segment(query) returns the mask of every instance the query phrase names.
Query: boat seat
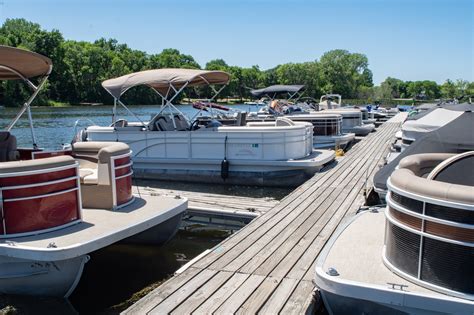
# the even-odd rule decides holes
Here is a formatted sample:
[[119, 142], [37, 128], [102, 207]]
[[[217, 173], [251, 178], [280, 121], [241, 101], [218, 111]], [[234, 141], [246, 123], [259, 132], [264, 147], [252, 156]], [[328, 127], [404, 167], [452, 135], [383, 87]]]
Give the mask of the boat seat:
[[430, 154], [416, 154], [403, 158], [400, 162], [398, 166], [400, 168], [405, 168], [411, 170], [416, 176], [425, 177], [440, 163], [445, 160], [455, 155], [454, 154], [442, 153], [432, 153]]
[[75, 160], [69, 156], [55, 156], [57, 157], [52, 157], [40, 159], [19, 161], [13, 161], [5, 163], [0, 164], [0, 174], [4, 174], [11, 173], [32, 171], [41, 170], [71, 165], [75, 164]]
[[81, 184], [94, 184], [94, 185], [98, 184], [99, 180], [98, 179], [98, 169], [86, 168], [81, 168], [79, 171], [80, 176], [80, 180]]
[[176, 126], [176, 130], [181, 131], [185, 131], [190, 129], [190, 125], [186, 118], [184, 116], [180, 115], [174, 115]]
[[[441, 158], [441, 154], [434, 154], [421, 154], [409, 156], [401, 160], [398, 166], [399, 168], [392, 173], [389, 179], [390, 183], [397, 188], [411, 193], [417, 195], [424, 196], [446, 201], [465, 204], [474, 204], [474, 195], [472, 192], [472, 186], [451, 183], [422, 177], [422, 176], [425, 171], [422, 165], [427, 165], [423, 163]], [[454, 154], [442, 154], [447, 158], [454, 156]]]
[[0, 162], [13, 161], [18, 160], [19, 158], [19, 153], [17, 150], [17, 146], [16, 137], [9, 132], [7, 131], [0, 131]]
[[80, 163], [80, 175], [82, 203], [85, 208], [106, 209], [113, 209], [114, 205], [113, 195], [112, 172], [116, 170], [112, 164], [112, 158], [130, 153], [130, 149], [128, 145], [118, 142], [75, 142], [72, 148], [74, 158]]
[[474, 186], [474, 172], [472, 171], [474, 168], [474, 151], [471, 151], [456, 155], [444, 160], [433, 169], [429, 174], [427, 178], [433, 180], [454, 184], [470, 186]]
[[173, 123], [169, 118], [164, 116], [160, 116], [155, 122], [156, 130], [163, 131], [171, 131], [175, 130]]
[[285, 117], [281, 117], [276, 119], [275, 126], [293, 126], [296, 124], [293, 121]]

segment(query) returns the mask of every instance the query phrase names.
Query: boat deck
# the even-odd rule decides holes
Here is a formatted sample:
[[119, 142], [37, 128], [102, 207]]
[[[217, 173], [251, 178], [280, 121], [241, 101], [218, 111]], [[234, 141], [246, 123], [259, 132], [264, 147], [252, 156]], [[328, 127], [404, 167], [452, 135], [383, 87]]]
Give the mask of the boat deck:
[[30, 236], [26, 236], [0, 240], [0, 255], [19, 258], [46, 261], [67, 259], [86, 254], [136, 234], [161, 223], [185, 211], [187, 206], [186, 199], [180, 199], [160, 197], [143, 196], [136, 198], [133, 203], [115, 211], [100, 209], [84, 209], [82, 213], [82, 222], [74, 225], [46, 233]]
[[[383, 263], [382, 253], [384, 244], [385, 218], [383, 211], [377, 212], [368, 211], [359, 215], [344, 231], [337, 239], [332, 246], [332, 249], [321, 266], [324, 271], [331, 267], [336, 269], [343, 279], [378, 286], [382, 289], [389, 289], [393, 290], [403, 286], [403, 291], [423, 293], [432, 293], [438, 296], [444, 296], [431, 290], [430, 290], [408, 281], [389, 270]], [[352, 254], [348, 256], [347, 249], [351, 249]], [[397, 284], [394, 289], [389, 283]], [[355, 266], [363, 266], [363, 268], [352, 268]]]
[[[324, 277], [324, 283], [321, 288], [333, 294], [358, 300], [370, 300], [376, 303], [402, 306], [413, 311], [421, 306], [427, 308], [425, 312], [436, 310], [436, 314], [469, 314], [474, 308], [474, 301], [449, 296], [424, 287], [414, 282], [409, 281], [393, 272], [384, 264], [382, 255], [384, 244], [385, 222], [385, 215], [383, 209], [376, 212], [366, 211], [348, 221], [350, 225], [339, 231], [337, 238], [330, 241], [331, 248], [320, 256], [324, 261], [318, 263], [318, 277]], [[330, 268], [337, 270], [338, 276], [334, 277], [325, 273]], [[332, 310], [336, 313], [343, 310]], [[358, 269], [353, 266], [360, 266]], [[373, 291], [377, 289], [377, 294]], [[345, 301], [340, 304], [348, 303]]]
[[407, 114], [399, 114], [384, 124], [352, 147], [346, 155], [296, 189], [273, 208], [262, 215], [191, 264], [185, 271], [173, 277], [124, 312], [128, 314], [163, 313], [257, 313], [303, 313], [312, 309], [313, 303], [315, 261], [324, 245], [344, 218], [353, 215], [364, 203], [364, 194], [369, 186], [372, 178], [388, 151], [389, 144]]

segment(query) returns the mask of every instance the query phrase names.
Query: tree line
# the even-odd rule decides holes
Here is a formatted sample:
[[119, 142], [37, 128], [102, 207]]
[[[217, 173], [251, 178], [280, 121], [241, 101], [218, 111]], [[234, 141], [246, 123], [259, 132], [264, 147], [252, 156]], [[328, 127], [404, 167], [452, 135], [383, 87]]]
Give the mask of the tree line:
[[[38, 104], [43, 105], [57, 102], [75, 104], [90, 102], [109, 104], [113, 101], [111, 97], [102, 87], [101, 82], [107, 79], [142, 70], [161, 68], [188, 68], [226, 71], [231, 74], [231, 82], [220, 94], [220, 98], [231, 98], [239, 100], [251, 98], [250, 89], [263, 87], [275, 84], [302, 84], [306, 86], [305, 96], [317, 98], [326, 93], [339, 93], [346, 99], [362, 99], [371, 102], [388, 100], [394, 98], [424, 98], [428, 99], [460, 97], [467, 94], [474, 94], [474, 83], [461, 80], [454, 81], [448, 80], [440, 86], [435, 81], [404, 81], [389, 77], [379, 86], [374, 86], [368, 60], [365, 55], [338, 49], [324, 53], [319, 60], [300, 63], [289, 63], [280, 65], [268, 70], [261, 70], [257, 65], [247, 68], [229, 65], [222, 59], [211, 60], [203, 66], [199, 65], [191, 55], [184, 54], [176, 49], [168, 48], [157, 54], [148, 54], [142, 51], [132, 49], [114, 39], [99, 39], [93, 42], [66, 40], [58, 30], [49, 31], [42, 29], [40, 25], [23, 19], [7, 19], [0, 29], [0, 44], [27, 49], [49, 57], [53, 62], [53, 70], [47, 84], [38, 99]], [[19, 106], [29, 95], [28, 87], [15, 81], [3, 81], [0, 86], [0, 103], [9, 106]], [[124, 97], [125, 102], [140, 104], [155, 104], [159, 101], [156, 94], [144, 87], [137, 87], [127, 92]], [[210, 90], [205, 88], [187, 91], [186, 97], [205, 98], [210, 96]]]

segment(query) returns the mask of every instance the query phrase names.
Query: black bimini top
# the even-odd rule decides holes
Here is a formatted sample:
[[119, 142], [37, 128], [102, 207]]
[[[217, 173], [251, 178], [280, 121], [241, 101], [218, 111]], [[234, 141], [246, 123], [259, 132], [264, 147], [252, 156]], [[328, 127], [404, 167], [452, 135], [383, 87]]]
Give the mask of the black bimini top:
[[[427, 153], [459, 153], [474, 150], [474, 112], [467, 111], [457, 118], [444, 126], [428, 133], [416, 141], [407, 148], [392, 161], [377, 172], [374, 177], [374, 187], [381, 190], [387, 190], [386, 182], [399, 163], [404, 157], [416, 154]], [[466, 106], [471, 109], [474, 105], [468, 104], [460, 104], [451, 106], [459, 107]]]
[[253, 96], [257, 97], [268, 96], [276, 96], [277, 94], [288, 93], [292, 94], [300, 91], [306, 86], [302, 85], [273, 85], [268, 87], [260, 89], [251, 90], [250, 92]]

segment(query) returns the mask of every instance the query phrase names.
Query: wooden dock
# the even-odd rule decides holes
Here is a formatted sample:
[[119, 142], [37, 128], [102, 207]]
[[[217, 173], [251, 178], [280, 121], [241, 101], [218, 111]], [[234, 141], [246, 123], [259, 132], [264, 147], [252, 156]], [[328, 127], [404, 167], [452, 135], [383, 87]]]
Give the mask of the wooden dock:
[[136, 186], [134, 192], [138, 192], [137, 188], [142, 194], [179, 196], [188, 198], [189, 209], [193, 210], [216, 211], [226, 211], [231, 213], [240, 212], [248, 212], [255, 213], [257, 216], [266, 212], [275, 207], [280, 202], [276, 199], [267, 197], [261, 198], [241, 196], [233, 196], [222, 194], [192, 191], [179, 189], [166, 189], [162, 188], [138, 186], [138, 189]]
[[317, 174], [311, 179], [299, 187], [273, 208], [263, 214], [191, 264], [186, 270], [170, 279], [127, 310], [125, 314], [162, 314], [166, 313], [181, 314], [195, 313], [199, 314], [216, 312], [220, 314], [237, 313], [256, 313], [269, 314], [306, 313], [312, 309], [314, 287], [313, 282], [315, 261], [322, 248], [337, 227], [346, 216], [352, 216], [364, 203], [364, 195], [372, 178], [386, 154], [390, 142], [406, 116], [402, 113], [391, 119], [351, 148], [345, 157], [323, 172]]

